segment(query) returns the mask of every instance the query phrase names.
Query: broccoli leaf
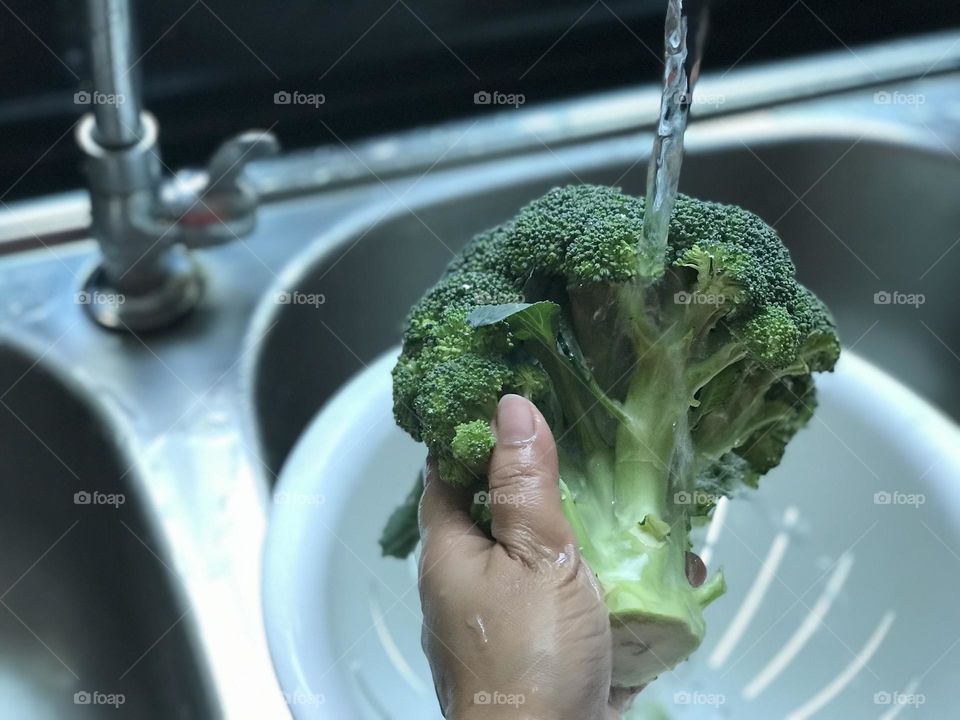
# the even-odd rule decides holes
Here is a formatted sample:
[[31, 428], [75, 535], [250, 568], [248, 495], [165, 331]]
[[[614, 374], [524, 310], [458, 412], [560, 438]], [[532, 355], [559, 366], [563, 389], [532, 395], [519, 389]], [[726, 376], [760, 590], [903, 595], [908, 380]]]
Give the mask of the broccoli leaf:
[[467, 317], [468, 324], [475, 328], [485, 327], [505, 322], [517, 339], [522, 340], [536, 339], [546, 341], [552, 341], [556, 338], [559, 321], [560, 306], [553, 302], [543, 301], [534, 303], [518, 303], [480, 306], [471, 311]]

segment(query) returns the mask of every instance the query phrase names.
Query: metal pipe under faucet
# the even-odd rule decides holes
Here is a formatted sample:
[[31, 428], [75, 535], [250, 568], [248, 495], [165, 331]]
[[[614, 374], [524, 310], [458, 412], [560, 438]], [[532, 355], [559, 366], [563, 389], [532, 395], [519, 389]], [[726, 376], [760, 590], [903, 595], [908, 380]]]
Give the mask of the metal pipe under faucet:
[[92, 107], [96, 120], [96, 139], [103, 147], [125, 147], [135, 144], [142, 136], [140, 79], [133, 53], [135, 44], [132, 40], [134, 31], [129, 0], [87, 0], [92, 70], [94, 87], [99, 95]]

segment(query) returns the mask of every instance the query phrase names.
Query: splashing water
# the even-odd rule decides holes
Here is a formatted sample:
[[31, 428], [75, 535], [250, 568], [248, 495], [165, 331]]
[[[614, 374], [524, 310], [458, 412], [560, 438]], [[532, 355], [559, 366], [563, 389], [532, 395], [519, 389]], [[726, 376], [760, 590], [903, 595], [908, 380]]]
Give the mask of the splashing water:
[[[669, 0], [665, 23], [664, 82], [659, 119], [648, 170], [644, 229], [644, 239], [663, 254], [666, 250], [668, 223], [676, 197], [683, 154], [683, 142], [694, 86], [698, 75], [706, 30], [709, 0]], [[688, 37], [693, 37], [692, 52], [688, 52]]]

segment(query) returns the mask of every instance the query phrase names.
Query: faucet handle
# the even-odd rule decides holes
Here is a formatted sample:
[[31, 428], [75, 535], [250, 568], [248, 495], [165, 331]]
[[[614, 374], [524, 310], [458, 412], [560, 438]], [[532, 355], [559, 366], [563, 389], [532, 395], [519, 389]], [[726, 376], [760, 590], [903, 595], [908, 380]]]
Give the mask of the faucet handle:
[[224, 142], [215, 152], [208, 163], [207, 172], [209, 180], [207, 192], [215, 191], [218, 186], [233, 186], [237, 184], [247, 164], [252, 161], [276, 155], [280, 152], [280, 144], [275, 135], [268, 131], [252, 130], [242, 133]]
[[250, 233], [254, 230], [259, 199], [257, 189], [243, 179], [244, 170], [249, 162], [278, 154], [280, 150], [279, 140], [269, 131], [252, 130], [240, 134], [224, 142], [212, 156], [204, 172], [180, 172], [166, 188], [164, 205], [178, 227], [177, 239], [194, 248], [218, 245]]

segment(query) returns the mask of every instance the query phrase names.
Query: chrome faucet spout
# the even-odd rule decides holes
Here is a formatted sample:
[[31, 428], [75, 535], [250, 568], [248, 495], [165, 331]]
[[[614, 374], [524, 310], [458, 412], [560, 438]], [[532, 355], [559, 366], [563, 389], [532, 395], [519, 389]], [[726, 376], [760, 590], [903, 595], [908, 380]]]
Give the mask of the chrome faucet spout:
[[85, 306], [95, 321], [108, 328], [138, 332], [160, 329], [186, 315], [202, 300], [203, 286], [202, 268], [188, 249], [221, 244], [250, 233], [255, 227], [260, 196], [243, 175], [248, 162], [279, 153], [279, 141], [269, 132], [249, 131], [225, 142], [212, 157], [205, 171], [183, 171], [165, 181], [159, 149], [159, 127], [154, 117], [143, 109], [130, 0], [87, 0], [92, 67], [91, 111], [77, 125], [76, 138], [85, 159], [91, 203], [92, 234], [99, 242], [104, 260], [88, 280], [85, 288], [91, 301]]

